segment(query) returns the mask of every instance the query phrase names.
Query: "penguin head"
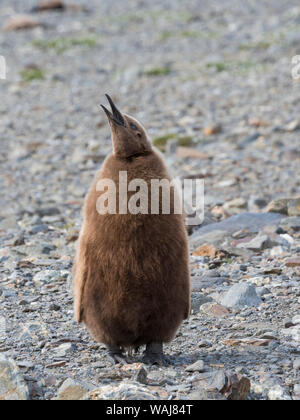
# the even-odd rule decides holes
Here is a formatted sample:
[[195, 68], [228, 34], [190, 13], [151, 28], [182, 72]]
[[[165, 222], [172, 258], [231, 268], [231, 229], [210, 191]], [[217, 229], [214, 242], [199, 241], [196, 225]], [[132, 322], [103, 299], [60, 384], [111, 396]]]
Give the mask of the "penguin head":
[[107, 116], [110, 124], [112, 134], [113, 150], [114, 155], [120, 158], [128, 158], [150, 153], [152, 150], [151, 144], [143, 127], [136, 119], [120, 112], [115, 105], [109, 95], [105, 95], [110, 103], [112, 113], [105, 106], [101, 105]]

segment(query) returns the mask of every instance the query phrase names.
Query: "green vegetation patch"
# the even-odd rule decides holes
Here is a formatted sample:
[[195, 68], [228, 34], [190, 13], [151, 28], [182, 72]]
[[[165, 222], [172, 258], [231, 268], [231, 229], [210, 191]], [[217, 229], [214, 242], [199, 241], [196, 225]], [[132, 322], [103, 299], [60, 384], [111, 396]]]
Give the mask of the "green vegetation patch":
[[97, 43], [97, 39], [93, 37], [71, 38], [67, 38], [62, 37], [51, 40], [37, 40], [33, 42], [34, 46], [45, 50], [54, 49], [58, 53], [62, 53], [67, 50], [73, 47], [78, 46], [90, 48], [94, 47]]
[[187, 147], [191, 147], [193, 144], [193, 140], [191, 136], [179, 136], [173, 133], [171, 133], [158, 137], [153, 140], [153, 145], [157, 147], [159, 149], [164, 152], [166, 150], [166, 146], [169, 140], [176, 139], [177, 139], [178, 143], [178, 146]]
[[147, 76], [166, 76], [170, 74], [171, 73], [171, 69], [168, 67], [154, 67], [143, 71], [143, 74]]
[[25, 69], [20, 73], [23, 80], [27, 82], [33, 81], [34, 80], [42, 80], [45, 78], [43, 69], [38, 68], [28, 68], [26, 69]]

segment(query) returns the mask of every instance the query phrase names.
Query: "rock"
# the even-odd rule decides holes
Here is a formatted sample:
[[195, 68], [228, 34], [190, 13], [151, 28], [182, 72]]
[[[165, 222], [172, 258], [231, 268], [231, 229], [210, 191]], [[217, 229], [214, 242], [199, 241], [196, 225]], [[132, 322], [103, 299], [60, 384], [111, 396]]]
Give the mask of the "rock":
[[214, 246], [209, 244], [206, 244], [199, 247], [194, 251], [192, 255], [195, 256], [207, 256], [212, 259], [213, 258], [215, 258], [220, 251]]
[[200, 307], [200, 313], [204, 313], [210, 316], [219, 317], [221, 317], [228, 316], [230, 313], [227, 308], [219, 304], [211, 303], [206, 303], [201, 306]]
[[300, 198], [297, 199], [289, 200], [288, 205], [288, 215], [292, 217], [295, 216], [300, 216]]
[[256, 233], [258, 232], [267, 226], [272, 225], [278, 226], [283, 217], [281, 214], [273, 213], [241, 213], [243, 214], [236, 215], [217, 223], [213, 223], [199, 228], [190, 236], [190, 244], [193, 249], [205, 243], [211, 243], [215, 244], [220, 242], [227, 236], [232, 234], [237, 231], [246, 229], [251, 233]]
[[222, 129], [222, 125], [220, 124], [215, 124], [207, 126], [203, 129], [203, 134], [206, 136], [210, 136], [214, 134], [218, 134], [221, 133]]
[[300, 129], [300, 121], [298, 120], [294, 120], [292, 121], [285, 126], [285, 130], [289, 132], [295, 131], [299, 129]]
[[227, 339], [222, 342], [226, 345], [233, 346], [249, 346], [262, 347], [270, 345], [268, 344], [272, 341], [271, 339], [251, 338], [242, 338], [238, 339]]
[[294, 394], [297, 400], [300, 400], [300, 383], [296, 384], [294, 386]]
[[13, 360], [0, 355], [0, 400], [29, 400], [29, 390], [27, 385], [16, 364]]
[[92, 391], [84, 397], [84, 399], [93, 400], [151, 400], [168, 399], [168, 393], [162, 388], [153, 386], [147, 387], [141, 384], [134, 382], [124, 381], [119, 384], [115, 384], [105, 385]]
[[197, 361], [191, 365], [187, 366], [185, 370], [188, 372], [203, 372], [204, 368], [204, 362], [201, 360], [199, 360]]
[[201, 151], [197, 149], [193, 148], [180, 146], [181, 147], [177, 147], [176, 152], [177, 157], [182, 159], [186, 158], [197, 159], [208, 159], [209, 157], [208, 155]]
[[240, 308], [246, 306], [259, 306], [262, 302], [256, 293], [254, 286], [250, 284], [246, 283], [239, 283], [241, 284], [236, 284], [232, 286], [221, 300], [221, 304], [227, 307], [236, 307]]
[[73, 343], [64, 343], [60, 345], [54, 350], [54, 352], [56, 357], [61, 358], [59, 357], [64, 357], [76, 350], [76, 345]]
[[204, 294], [198, 293], [192, 293], [191, 296], [191, 310], [194, 314], [198, 312], [200, 307], [204, 304], [210, 302], [214, 301], [213, 300], [211, 297], [203, 295]]
[[286, 215], [288, 214], [288, 205], [289, 199], [287, 198], [283, 199], [277, 199], [270, 202], [267, 206], [265, 211], [267, 212], [271, 212], [278, 213]]
[[293, 369], [296, 370], [300, 370], [300, 357], [299, 357], [295, 359], [293, 363]]
[[17, 15], [13, 17], [8, 19], [4, 24], [4, 30], [9, 31], [19, 30], [26, 29], [31, 29], [40, 26], [41, 24], [37, 19], [29, 15]]
[[280, 225], [280, 227], [286, 230], [291, 230], [297, 232], [299, 232], [300, 230], [300, 216], [291, 216], [293, 217], [288, 217], [281, 220]]
[[286, 392], [283, 387], [279, 385], [275, 385], [272, 389], [269, 390], [268, 395], [269, 400], [291, 400], [291, 398]]
[[53, 270], [45, 270], [36, 274], [33, 278], [34, 283], [39, 284], [43, 284], [54, 283], [61, 279], [61, 275], [59, 271]]
[[91, 387], [88, 386], [84, 384], [77, 382], [70, 378], [66, 379], [68, 380], [65, 380], [59, 389], [57, 395], [56, 400], [79, 400], [91, 390]]
[[300, 265], [300, 257], [297, 257], [293, 258], [289, 258], [285, 261], [285, 265], [288, 267], [299, 267]]
[[300, 324], [300, 315], [295, 315], [292, 319], [293, 326], [294, 325], [296, 325]]
[[148, 373], [144, 366], [141, 366], [137, 372], [134, 376], [134, 381], [138, 382], [142, 384], [146, 385], [148, 381], [147, 382], [147, 377]]
[[44, 0], [42, 1], [40, 1], [34, 8], [33, 6], [32, 12], [40, 12], [52, 10], [65, 10], [66, 7], [62, 0]]
[[247, 207], [247, 202], [245, 199], [241, 198], [236, 198], [236, 199], [226, 202], [223, 206], [224, 211], [230, 215], [242, 213]]
[[202, 289], [213, 288], [222, 284], [228, 281], [228, 278], [224, 277], [216, 277], [202, 276], [204, 277], [198, 276], [192, 276], [191, 279], [191, 291], [194, 292], [200, 292]]
[[[250, 380], [239, 374], [234, 374], [223, 370], [213, 371], [201, 374], [199, 380], [199, 386], [207, 392], [215, 392], [219, 393], [224, 396], [228, 400], [246, 400], [250, 392]], [[213, 399], [219, 399], [214, 397]]]
[[237, 244], [238, 249], [239, 248], [245, 248], [256, 252], [261, 251], [265, 249], [270, 248], [276, 245], [277, 245], [277, 243], [271, 240], [268, 236], [263, 234], [258, 235], [252, 239], [246, 242], [242, 242]]

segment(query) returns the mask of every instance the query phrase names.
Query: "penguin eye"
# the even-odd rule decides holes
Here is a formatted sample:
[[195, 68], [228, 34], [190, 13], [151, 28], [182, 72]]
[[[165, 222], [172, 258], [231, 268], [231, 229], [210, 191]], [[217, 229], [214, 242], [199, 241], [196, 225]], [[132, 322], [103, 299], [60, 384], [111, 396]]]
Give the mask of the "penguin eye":
[[131, 123], [129, 124], [131, 129], [133, 130], [137, 130], [137, 126], [135, 124]]

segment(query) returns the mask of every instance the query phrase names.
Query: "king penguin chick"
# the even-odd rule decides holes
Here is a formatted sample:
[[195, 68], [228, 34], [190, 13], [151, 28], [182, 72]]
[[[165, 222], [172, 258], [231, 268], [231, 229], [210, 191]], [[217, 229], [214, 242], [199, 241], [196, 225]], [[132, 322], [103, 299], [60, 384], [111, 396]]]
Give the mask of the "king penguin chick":
[[[83, 322], [95, 340], [106, 345], [110, 358], [117, 363], [126, 360], [123, 350], [146, 345], [143, 362], [153, 364], [166, 364], [167, 360], [163, 353], [163, 344], [172, 340], [183, 320], [188, 317], [190, 310], [190, 287], [188, 243], [183, 214], [174, 214], [174, 189], [170, 202], [170, 214], [162, 214], [161, 193], [159, 197], [159, 214], [151, 214], [150, 207], [148, 214], [138, 213], [121, 214], [117, 205], [121, 203], [119, 173], [126, 171], [128, 184], [134, 179], [143, 179], [149, 188], [148, 197], [149, 207], [151, 202], [151, 180], [172, 180], [160, 155], [152, 146], [142, 125], [135, 119], [119, 111], [110, 97], [106, 95], [111, 107], [111, 112], [102, 105], [109, 121], [112, 136], [113, 152], [108, 156], [97, 174], [85, 200], [84, 219], [79, 238], [73, 271], [75, 318], [78, 322]], [[115, 214], [101, 212], [97, 211], [97, 201], [103, 192], [99, 192], [97, 186], [98, 182], [107, 178], [115, 183], [116, 189], [106, 190], [107, 198], [116, 192], [117, 210]], [[128, 192], [128, 201], [134, 193]]]

